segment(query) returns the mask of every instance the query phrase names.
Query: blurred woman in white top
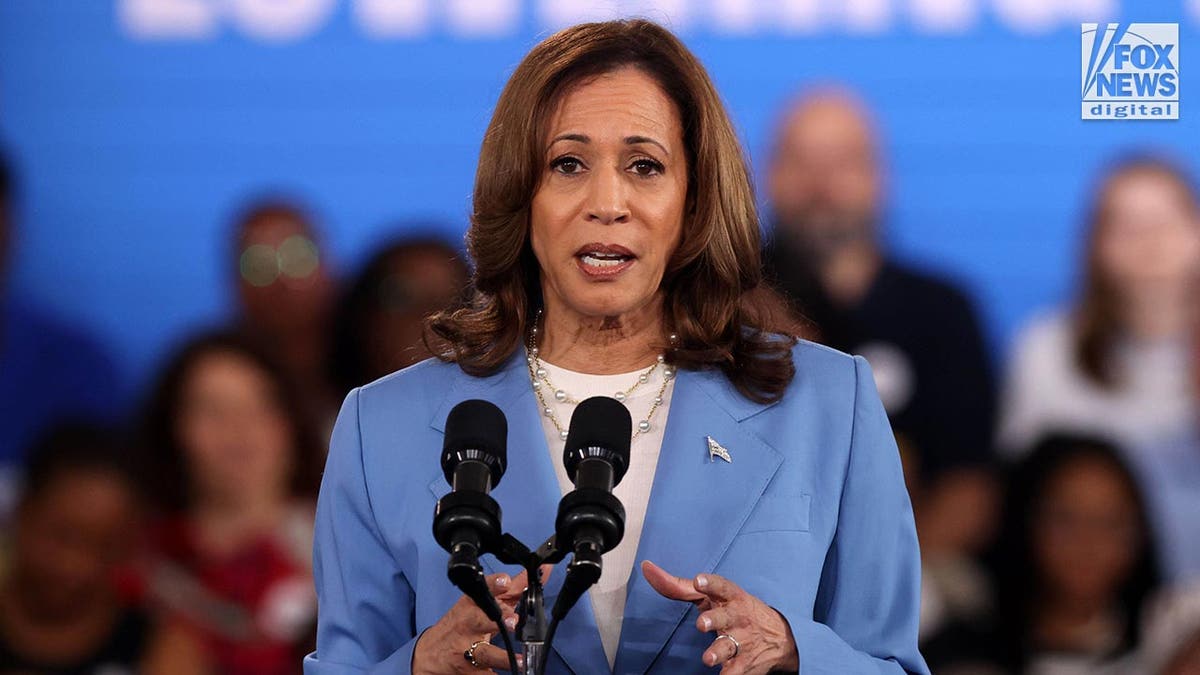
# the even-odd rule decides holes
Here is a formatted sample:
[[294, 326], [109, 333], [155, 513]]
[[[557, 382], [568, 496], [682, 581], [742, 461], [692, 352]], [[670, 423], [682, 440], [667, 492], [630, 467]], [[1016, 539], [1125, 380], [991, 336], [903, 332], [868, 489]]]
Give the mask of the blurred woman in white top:
[[1177, 435], [1196, 420], [1191, 341], [1195, 333], [1198, 303], [1197, 282], [1200, 277], [1200, 202], [1196, 189], [1183, 169], [1160, 157], [1138, 156], [1117, 162], [1102, 176], [1091, 207], [1081, 293], [1074, 307], [1033, 321], [1020, 335], [1006, 382], [998, 438], [1000, 447], [1015, 455], [1052, 429], [1103, 435], [1132, 451]]

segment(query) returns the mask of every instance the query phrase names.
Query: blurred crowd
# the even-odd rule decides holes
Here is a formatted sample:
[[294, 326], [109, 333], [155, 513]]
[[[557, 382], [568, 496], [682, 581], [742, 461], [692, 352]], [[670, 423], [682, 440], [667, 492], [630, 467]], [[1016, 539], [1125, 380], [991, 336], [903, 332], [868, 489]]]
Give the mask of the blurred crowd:
[[[1076, 261], [1077, 290], [1070, 303], [1030, 318], [1004, 363], [993, 364], [975, 301], [960, 283], [900, 259], [886, 248], [884, 156], [872, 114], [851, 91], [822, 88], [797, 97], [780, 115], [763, 182], [766, 273], [809, 328], [806, 337], [867, 358], [896, 433], [924, 556], [921, 646], [935, 674], [1200, 674], [1200, 198], [1193, 177], [1165, 154], [1129, 154], [1096, 169]], [[330, 270], [318, 225], [302, 204], [280, 198], [251, 204], [235, 219], [226, 251], [236, 319], [177, 344], [134, 410], [118, 409], [112, 368], [101, 346], [77, 327], [24, 302], [3, 284], [20, 187], [20, 172], [0, 160], [0, 452], [15, 496], [0, 506], [5, 535], [0, 553], [0, 675], [58, 673], [294, 674], [312, 641], [316, 611], [310, 564], [314, 501], [328, 433], [347, 391], [428, 357], [422, 318], [462, 297], [471, 269], [457, 242], [414, 236], [405, 224], [357, 270]]]

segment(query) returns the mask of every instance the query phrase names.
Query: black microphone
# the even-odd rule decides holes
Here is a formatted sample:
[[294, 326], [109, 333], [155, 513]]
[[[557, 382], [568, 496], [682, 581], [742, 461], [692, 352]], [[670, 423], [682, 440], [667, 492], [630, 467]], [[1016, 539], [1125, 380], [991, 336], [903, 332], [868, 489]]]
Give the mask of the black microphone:
[[564, 462], [568, 475], [577, 488], [561, 499], [556, 520], [556, 547], [573, 552], [573, 559], [559, 596], [552, 610], [552, 618], [561, 620], [586, 589], [599, 580], [602, 567], [601, 555], [615, 548], [623, 538], [625, 515], [623, 507], [612, 491], [625, 475], [629, 462], [633, 420], [625, 406], [611, 397], [593, 397], [579, 403], [571, 418], [564, 453]]
[[441, 465], [452, 491], [437, 502], [433, 524], [434, 539], [450, 554], [447, 571], [450, 580], [496, 621], [500, 621], [500, 611], [486, 584], [479, 556], [498, 549], [501, 538], [501, 508], [489, 493], [499, 482], [506, 469], [507, 421], [502, 411], [490, 402], [474, 399], [460, 402], [450, 412], [446, 420]]
[[628, 468], [632, 431], [632, 421], [627, 408], [614, 398], [597, 396], [585, 400], [578, 405], [571, 418], [563, 459], [569, 477], [577, 489], [597, 489], [609, 492], [621, 481]]
[[506, 470], [507, 422], [503, 412], [495, 405], [485, 400], [471, 399], [457, 404], [447, 416], [441, 464], [446, 479], [455, 491], [464, 490], [488, 493], [497, 486]]

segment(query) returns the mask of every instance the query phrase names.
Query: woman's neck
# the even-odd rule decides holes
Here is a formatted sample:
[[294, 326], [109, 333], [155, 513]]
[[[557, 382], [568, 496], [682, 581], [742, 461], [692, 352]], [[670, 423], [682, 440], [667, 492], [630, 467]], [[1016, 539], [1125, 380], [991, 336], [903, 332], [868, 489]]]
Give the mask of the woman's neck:
[[198, 529], [198, 543], [203, 550], [216, 555], [228, 554], [237, 550], [247, 542], [277, 530], [287, 511], [287, 501], [283, 494], [239, 501], [212, 499], [198, 502], [192, 510], [192, 519]]
[[538, 327], [537, 342], [541, 359], [565, 369], [592, 374], [617, 374], [631, 372], [652, 364], [663, 351], [666, 340], [661, 311], [661, 301], [656, 301], [632, 313], [613, 317], [593, 317], [580, 315], [564, 307], [548, 306]]
[[1138, 297], [1125, 297], [1123, 304], [1124, 323], [1130, 335], [1137, 340], [1152, 341], [1183, 336], [1194, 324], [1196, 313], [1191, 301], [1192, 294], [1181, 288], [1171, 292], [1160, 289], [1137, 294]]

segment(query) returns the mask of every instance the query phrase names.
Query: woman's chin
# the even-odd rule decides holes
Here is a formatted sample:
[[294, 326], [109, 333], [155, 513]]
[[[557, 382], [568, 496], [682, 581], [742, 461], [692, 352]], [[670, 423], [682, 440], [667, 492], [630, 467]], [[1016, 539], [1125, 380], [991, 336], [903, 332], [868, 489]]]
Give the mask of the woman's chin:
[[602, 297], [591, 297], [585, 296], [567, 300], [574, 313], [589, 319], [606, 319], [626, 317], [637, 312], [640, 308], [644, 308], [647, 304], [645, 300], [626, 297], [613, 297], [609, 295]]

